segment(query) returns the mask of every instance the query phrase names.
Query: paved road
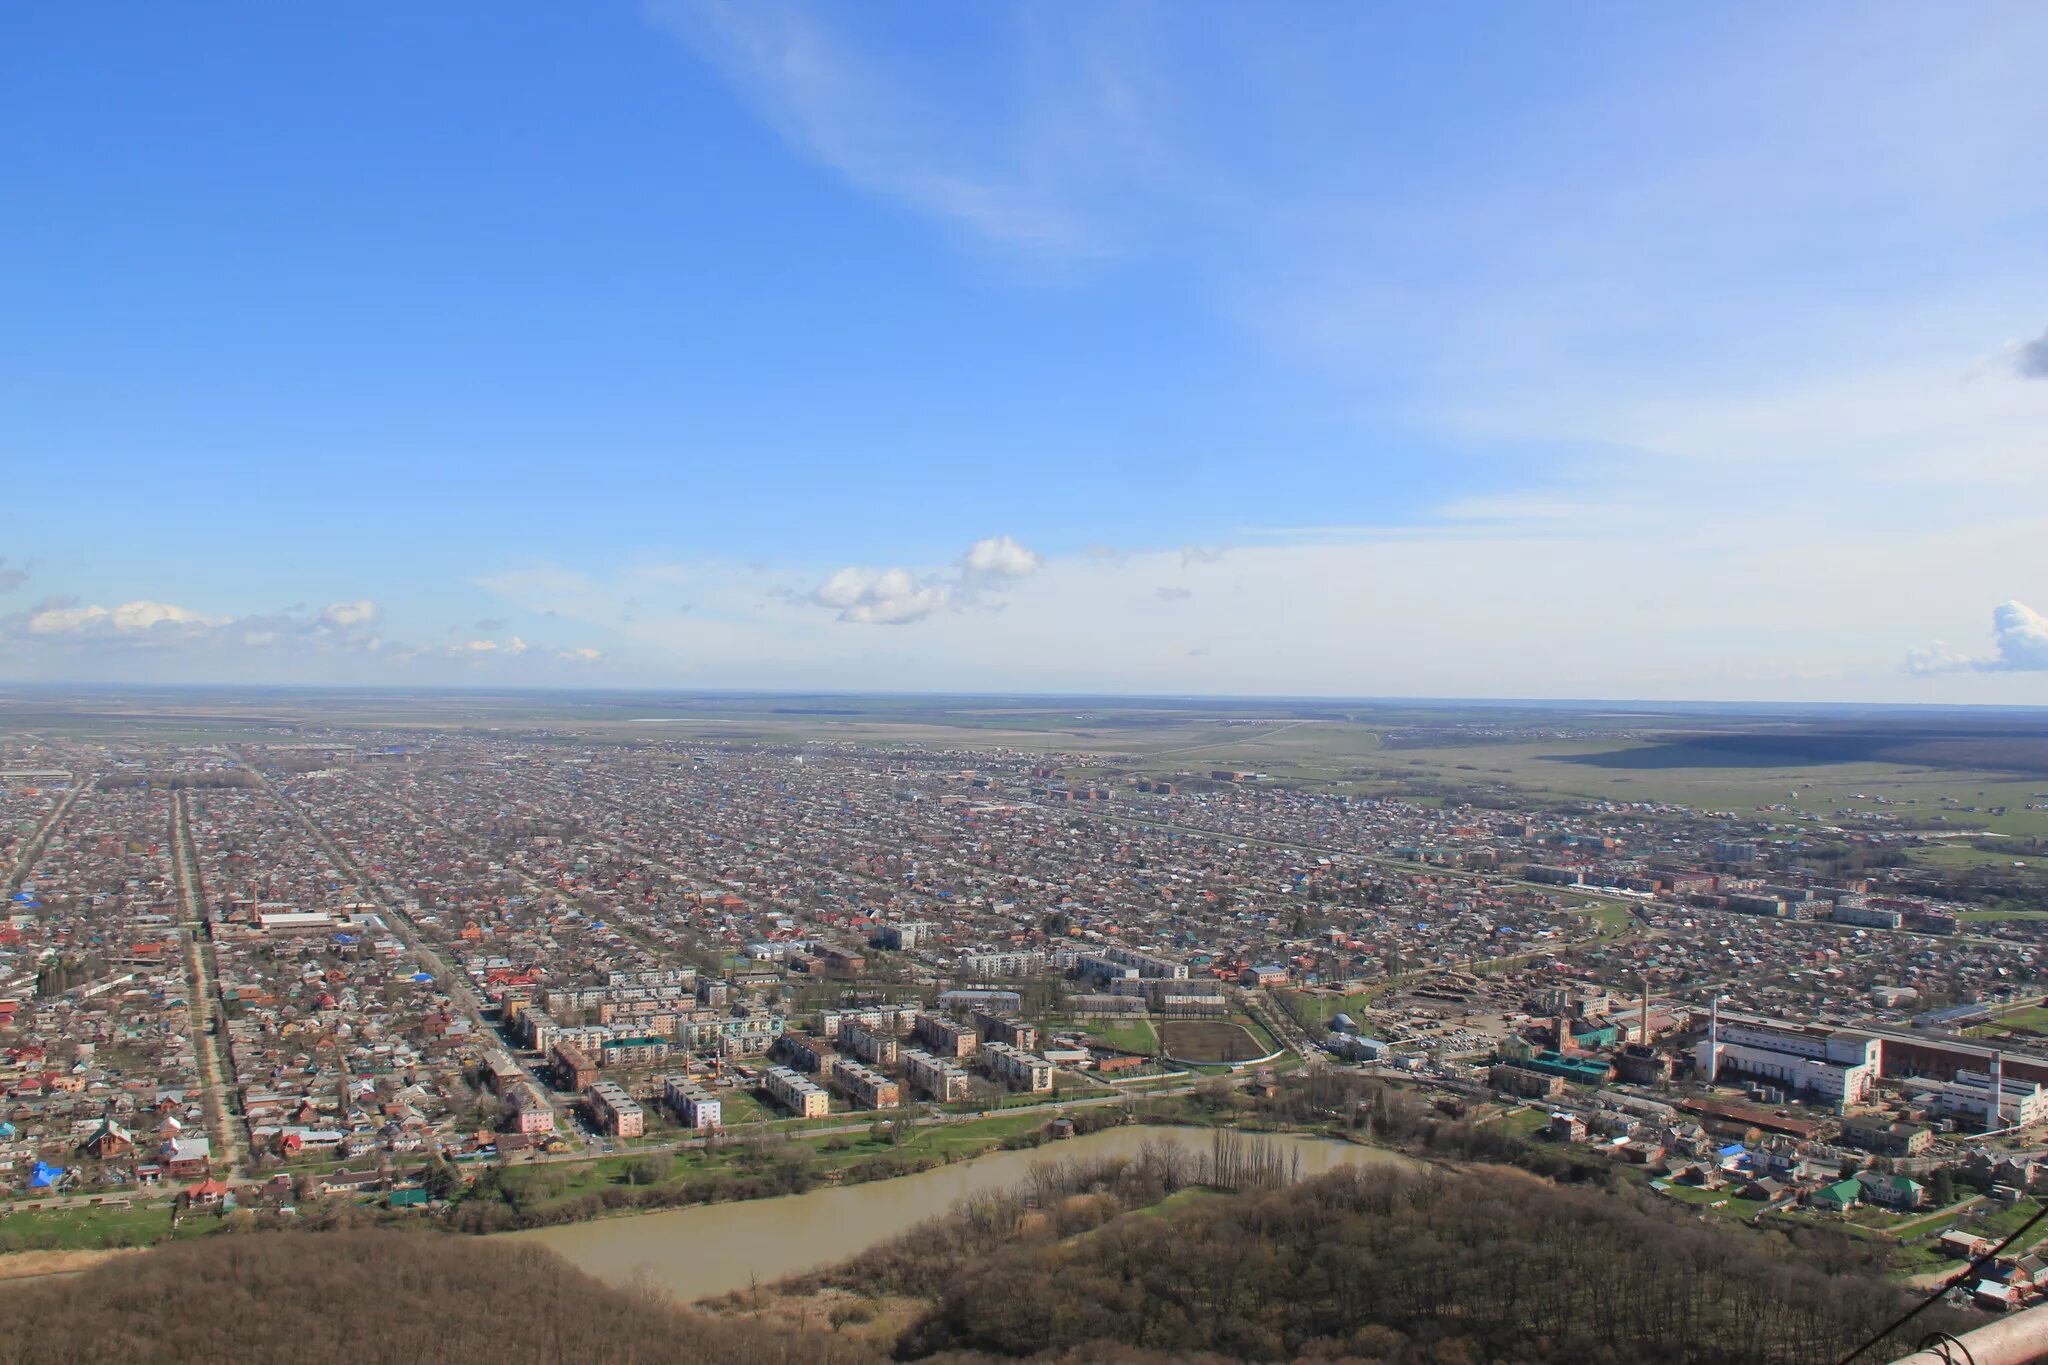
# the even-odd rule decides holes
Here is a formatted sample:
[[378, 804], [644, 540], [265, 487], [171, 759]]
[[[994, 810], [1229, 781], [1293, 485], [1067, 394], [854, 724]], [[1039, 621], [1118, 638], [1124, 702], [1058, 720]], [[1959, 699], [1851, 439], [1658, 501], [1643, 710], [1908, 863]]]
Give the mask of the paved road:
[[186, 792], [173, 791], [170, 842], [174, 877], [181, 909], [180, 930], [188, 979], [189, 1011], [202, 1088], [208, 1099], [214, 1142], [225, 1160], [226, 1173], [231, 1179], [244, 1176], [250, 1158], [231, 1082], [233, 1074], [224, 1028], [214, 1004], [218, 994], [217, 960], [205, 925], [203, 897], [190, 840]]
[[51, 810], [30, 840], [20, 851], [8, 874], [5, 886], [9, 895], [19, 888], [41, 855], [50, 833], [82, 793], [96, 778], [96, 774], [86, 773], [77, 776], [74, 784]]

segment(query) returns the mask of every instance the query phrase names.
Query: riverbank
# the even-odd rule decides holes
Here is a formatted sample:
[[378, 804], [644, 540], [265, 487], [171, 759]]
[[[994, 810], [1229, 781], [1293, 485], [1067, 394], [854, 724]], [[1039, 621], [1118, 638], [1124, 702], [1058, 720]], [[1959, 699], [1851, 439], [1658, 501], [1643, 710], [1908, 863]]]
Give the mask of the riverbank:
[[[950, 1210], [963, 1200], [1028, 1184], [1035, 1166], [1047, 1161], [1137, 1160], [1149, 1146], [1176, 1150], [1189, 1164], [1206, 1157], [1216, 1139], [1215, 1131], [1171, 1124], [1121, 1125], [1043, 1147], [1002, 1151], [882, 1182], [819, 1188], [770, 1199], [703, 1205], [596, 1223], [586, 1222], [507, 1234], [508, 1239], [544, 1244], [584, 1271], [613, 1283], [648, 1285], [685, 1301], [748, 1290], [851, 1258]], [[1414, 1160], [1386, 1149], [1302, 1134], [1243, 1134], [1252, 1150], [1273, 1157], [1291, 1175], [1312, 1176], [1343, 1166], [1383, 1164], [1410, 1167]]]

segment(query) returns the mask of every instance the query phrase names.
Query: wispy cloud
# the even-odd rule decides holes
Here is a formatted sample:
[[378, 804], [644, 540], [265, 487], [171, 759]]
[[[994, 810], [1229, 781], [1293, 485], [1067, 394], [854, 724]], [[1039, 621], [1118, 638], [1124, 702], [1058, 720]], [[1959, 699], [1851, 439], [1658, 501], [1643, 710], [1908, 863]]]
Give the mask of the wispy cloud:
[[865, 191], [895, 200], [1006, 249], [1043, 257], [1092, 257], [1111, 251], [1114, 234], [1102, 202], [1130, 189], [1134, 152], [1155, 147], [1152, 119], [1142, 97], [1143, 77], [1093, 42], [1088, 21], [1055, 29], [1019, 22], [1000, 88], [963, 88], [939, 56], [919, 65], [906, 44], [885, 51], [785, 0], [650, 0], [648, 15], [715, 68], [788, 145]]

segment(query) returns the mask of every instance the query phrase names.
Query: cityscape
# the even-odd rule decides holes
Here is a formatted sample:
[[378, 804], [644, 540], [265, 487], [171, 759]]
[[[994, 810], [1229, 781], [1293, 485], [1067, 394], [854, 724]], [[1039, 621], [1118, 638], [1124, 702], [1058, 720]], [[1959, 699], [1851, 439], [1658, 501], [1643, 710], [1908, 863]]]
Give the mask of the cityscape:
[[[1185, 747], [1138, 728], [1135, 704], [1092, 701], [1086, 719], [1126, 747], [1044, 730], [1031, 742], [847, 742], [818, 720], [809, 738], [672, 739], [633, 721], [410, 725], [195, 718], [226, 699], [200, 694], [173, 724], [213, 734], [155, 738], [147, 699], [125, 720], [37, 715], [0, 747], [8, 902], [0, 939], [0, 1149], [11, 1239], [129, 1244], [235, 1226], [445, 1224], [474, 1232], [571, 1226], [611, 1208], [610, 1183], [656, 1209], [893, 1178], [982, 1152], [1203, 1116], [1283, 1112], [1334, 1084], [1305, 1125], [1357, 1132], [1394, 1096], [1433, 1123], [1520, 1144], [1731, 1226], [1850, 1229], [1969, 1311], [2007, 1312], [2048, 1293], [2048, 1270], [2023, 1248], [1987, 1257], [2048, 1195], [2048, 910], [2035, 839], [2003, 832], [2048, 820], [2048, 780], [1959, 774], [1808, 764], [1805, 785], [1724, 808], [1564, 796], [1410, 769], [1416, 743], [1481, 760], [1518, 741], [1639, 754], [1659, 733], [1475, 707], [1449, 742], [1440, 724], [1388, 726], [1372, 761], [1269, 746], [1303, 727], [1355, 728], [1319, 706], [1279, 707], [1264, 721], [1148, 702], [1221, 741]], [[687, 1283], [694, 1296], [737, 1289], [729, 1268]], [[933, 702], [927, 724], [975, 712]], [[17, 693], [16, 715], [53, 703]]]
[[0, 7], [0, 1365], [2030, 1365], [2048, 1356], [2048, 124], [2048, 6], [2016, 0], [1660, 6], [1109, 0], [616, 0]]

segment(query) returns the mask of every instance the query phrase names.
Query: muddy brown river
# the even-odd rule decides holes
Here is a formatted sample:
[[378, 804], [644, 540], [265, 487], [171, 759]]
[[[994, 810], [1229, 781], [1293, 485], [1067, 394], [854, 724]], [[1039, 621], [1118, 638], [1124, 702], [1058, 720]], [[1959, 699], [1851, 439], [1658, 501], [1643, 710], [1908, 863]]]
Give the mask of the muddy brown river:
[[[1210, 1150], [1209, 1130], [1165, 1126], [1125, 1126], [1026, 1150], [999, 1152], [917, 1174], [845, 1187], [824, 1187], [798, 1195], [621, 1216], [584, 1223], [502, 1235], [546, 1245], [587, 1272], [614, 1283], [644, 1280], [687, 1302], [773, 1281], [844, 1260], [947, 1210], [965, 1195], [1022, 1185], [1035, 1161], [1075, 1158], [1135, 1157], [1146, 1141], [1173, 1141], [1199, 1157]], [[1246, 1134], [1250, 1140], [1291, 1160], [1298, 1153], [1302, 1175], [1316, 1175], [1341, 1165], [1412, 1164], [1399, 1154], [1326, 1139], [1293, 1135]]]

